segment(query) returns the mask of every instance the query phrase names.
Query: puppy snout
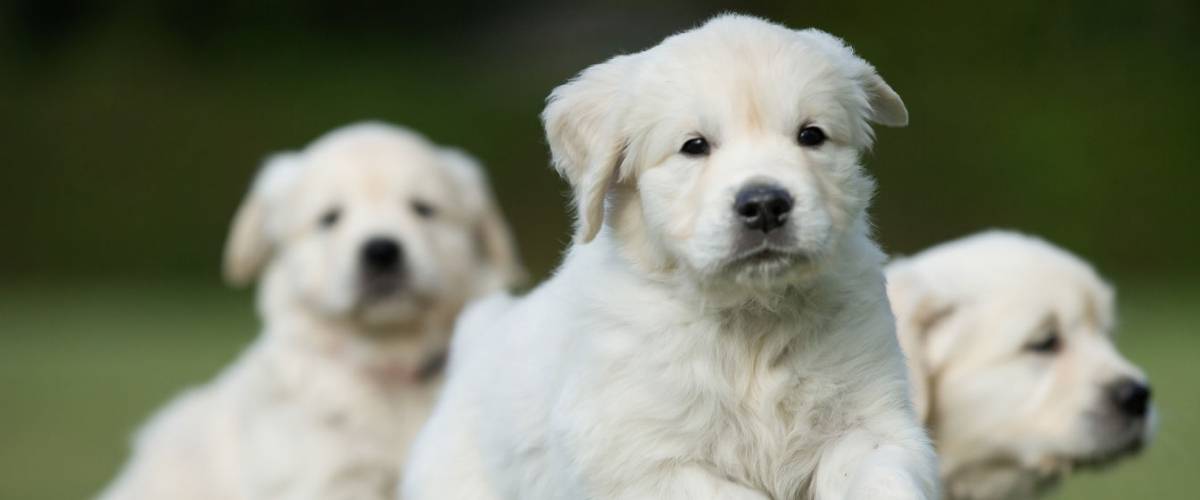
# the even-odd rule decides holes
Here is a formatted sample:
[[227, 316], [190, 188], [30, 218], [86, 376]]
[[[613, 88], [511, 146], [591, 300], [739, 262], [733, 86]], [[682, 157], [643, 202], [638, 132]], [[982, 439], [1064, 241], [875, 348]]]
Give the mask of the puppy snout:
[[735, 197], [734, 210], [746, 228], [767, 233], [784, 225], [787, 221], [793, 207], [793, 198], [788, 191], [780, 187], [768, 184], [752, 184], [741, 189]]
[[365, 269], [372, 272], [392, 272], [399, 269], [403, 258], [403, 250], [401, 246], [396, 240], [385, 237], [373, 237], [364, 244], [361, 251], [361, 262]]
[[1133, 418], [1139, 418], [1144, 417], [1148, 410], [1151, 398], [1151, 388], [1143, 382], [1130, 378], [1124, 378], [1112, 383], [1108, 386], [1107, 390], [1110, 401], [1123, 415]]

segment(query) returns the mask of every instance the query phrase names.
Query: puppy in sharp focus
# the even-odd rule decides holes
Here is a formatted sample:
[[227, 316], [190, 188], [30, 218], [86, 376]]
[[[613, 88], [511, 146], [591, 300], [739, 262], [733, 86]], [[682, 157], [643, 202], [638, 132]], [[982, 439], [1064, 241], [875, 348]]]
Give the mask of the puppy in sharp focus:
[[869, 236], [866, 210], [874, 185], [857, 161], [873, 137], [868, 122], [904, 126], [908, 115], [899, 97], [874, 70], [839, 39], [817, 30], [796, 31], [752, 17], [729, 15], [669, 38], [656, 47], [594, 66], [553, 91], [543, 117], [556, 168], [572, 184], [578, 217], [576, 240], [555, 276], [523, 298], [495, 296], [469, 308], [457, 329], [446, 391], [414, 446], [403, 492], [408, 500], [497, 499], [936, 499], [936, 466], [932, 449], [909, 403], [904, 366], [884, 288], [881, 253]]
[[991, 231], [940, 245], [912, 257], [898, 260], [887, 267], [888, 289], [898, 323], [898, 334], [909, 359], [916, 408], [931, 430], [939, 453], [947, 497], [957, 499], [1027, 499], [1040, 494], [1075, 466], [1108, 464], [1145, 446], [1155, 422], [1147, 376], [1118, 352], [1111, 338], [1114, 325], [1114, 292], [1086, 262], [1042, 240], [1012, 232]]
[[102, 498], [107, 500], [254, 499], [370, 500], [394, 497], [406, 446], [430, 412], [454, 318], [466, 300], [512, 283], [520, 271], [511, 238], [476, 162], [459, 151], [439, 147], [410, 131], [376, 122], [334, 130], [302, 151], [273, 156], [261, 170], [236, 217], [226, 251], [225, 269], [229, 282], [245, 285], [259, 278], [258, 307], [265, 324], [263, 335], [211, 384], [184, 393], [155, 416], [139, 434], [130, 461]]

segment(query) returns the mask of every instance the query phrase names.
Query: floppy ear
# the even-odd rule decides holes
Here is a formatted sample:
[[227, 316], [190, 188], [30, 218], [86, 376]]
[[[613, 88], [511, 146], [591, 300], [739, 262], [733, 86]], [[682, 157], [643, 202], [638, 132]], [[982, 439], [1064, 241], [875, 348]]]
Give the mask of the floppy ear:
[[636, 56], [624, 55], [586, 69], [575, 78], [552, 91], [542, 117], [555, 168], [572, 186], [577, 219], [576, 240], [582, 243], [590, 242], [599, 231], [603, 223], [606, 195], [610, 187], [617, 179], [625, 145], [619, 125], [626, 98], [621, 91], [630, 75]]
[[953, 313], [953, 305], [946, 301], [940, 300], [934, 288], [925, 283], [917, 273], [906, 265], [903, 260], [889, 265], [887, 272], [887, 288], [888, 296], [896, 321], [896, 328], [898, 339], [906, 358], [910, 382], [911, 398], [917, 415], [922, 422], [928, 423], [934, 403], [931, 396], [933, 371], [928, 355], [929, 334], [936, 325]]
[[869, 119], [881, 125], [895, 127], [902, 127], [908, 125], [908, 112], [900, 97], [882, 78], [873, 67], [868, 64], [868, 71], [859, 81], [867, 95], [870, 112]]
[[269, 224], [270, 206], [298, 170], [299, 162], [295, 154], [279, 154], [268, 159], [260, 170], [234, 218], [230, 234], [225, 245], [223, 271], [226, 282], [234, 286], [246, 286], [254, 281], [271, 255], [274, 243]]
[[907, 125], [908, 121], [907, 109], [899, 96], [882, 78], [871, 64], [857, 55], [851, 47], [842, 39], [821, 30], [811, 28], [800, 31], [803, 35], [808, 37], [847, 62], [848, 75], [859, 85], [864, 92], [868, 109], [867, 119], [884, 126], [901, 127]]
[[484, 289], [515, 286], [524, 280], [526, 273], [519, 257], [512, 233], [494, 197], [482, 167], [474, 158], [461, 151], [453, 149], [442, 149], [441, 155], [453, 176], [470, 199], [470, 209], [475, 220], [475, 232], [479, 247], [479, 253], [491, 277], [490, 282], [484, 284]]

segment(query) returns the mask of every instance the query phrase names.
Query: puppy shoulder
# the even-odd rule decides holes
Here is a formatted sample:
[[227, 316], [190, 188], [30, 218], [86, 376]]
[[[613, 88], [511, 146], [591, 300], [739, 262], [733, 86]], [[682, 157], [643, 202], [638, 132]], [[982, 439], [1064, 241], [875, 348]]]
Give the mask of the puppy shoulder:
[[496, 292], [473, 301], [466, 305], [457, 320], [451, 346], [452, 357], [456, 358], [464, 355], [472, 350], [474, 346], [482, 341], [482, 337], [497, 334], [498, 326], [501, 318], [514, 307], [519, 300], [506, 292]]
[[152, 417], [134, 436], [134, 446], [138, 453], [149, 453], [153, 456], [166, 450], [174, 449], [179, 450], [197, 448], [200, 443], [197, 439], [203, 440], [214, 421], [214, 415], [218, 413], [219, 398], [215, 397], [211, 387], [198, 387], [187, 390], [175, 397]]

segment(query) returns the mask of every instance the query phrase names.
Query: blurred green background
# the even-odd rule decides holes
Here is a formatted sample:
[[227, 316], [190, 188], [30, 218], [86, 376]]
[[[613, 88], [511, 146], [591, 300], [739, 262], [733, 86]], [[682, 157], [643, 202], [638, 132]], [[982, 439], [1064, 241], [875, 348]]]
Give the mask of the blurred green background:
[[415, 127], [439, 142], [462, 146], [485, 161], [530, 268], [538, 278], [550, 272], [569, 237], [564, 185], [549, 168], [538, 114], [550, 89], [583, 68], [618, 53], [636, 51], [725, 9], [756, 14], [796, 27], [818, 26], [845, 38], [904, 96], [913, 120], [908, 129], [882, 130], [867, 164], [881, 184], [873, 212], [880, 240], [888, 251], [906, 253], [986, 227], [1012, 227], [1044, 236], [1094, 261], [1121, 291], [1121, 349], [1150, 372], [1163, 418], [1158, 439], [1145, 455], [1103, 473], [1078, 474], [1056, 498], [1192, 498], [1200, 485], [1200, 368], [1196, 363], [1200, 296], [1196, 188], [1200, 183], [1195, 120], [1200, 112], [1200, 1], [1008, 1], [997, 7], [974, 2], [589, 2], [503, 2], [263, 1], [114, 2], [7, 1], [0, 5], [0, 208], [5, 220], [0, 238], [0, 499], [87, 498], [107, 481], [124, 458], [128, 436], [145, 416], [179, 389], [207, 379], [256, 334], [251, 293], [221, 287], [218, 259], [229, 220], [258, 163], [269, 152], [299, 147], [330, 128], [361, 119], [382, 119]]

